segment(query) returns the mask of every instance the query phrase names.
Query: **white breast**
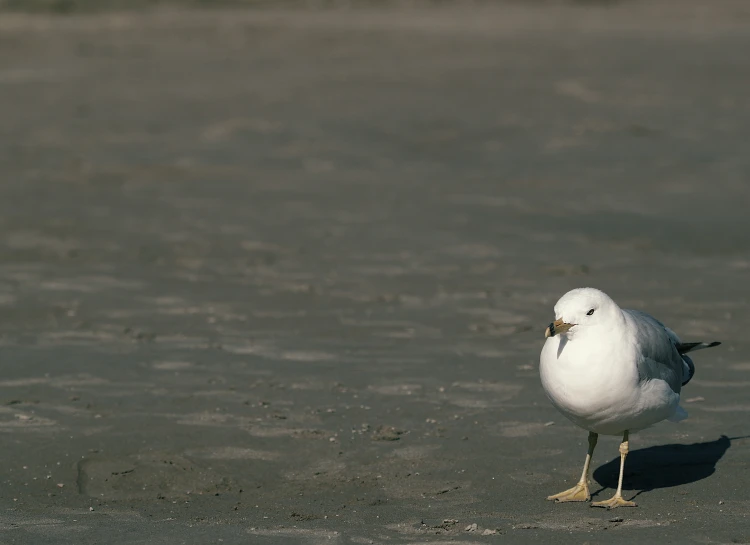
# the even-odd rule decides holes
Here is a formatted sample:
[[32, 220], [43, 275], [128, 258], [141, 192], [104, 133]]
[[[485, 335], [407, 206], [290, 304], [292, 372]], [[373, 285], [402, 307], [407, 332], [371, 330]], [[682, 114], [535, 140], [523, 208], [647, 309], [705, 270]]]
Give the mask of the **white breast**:
[[[617, 342], [608, 343], [594, 342], [596, 348], [592, 350], [592, 339], [585, 343], [583, 338], [568, 339], [559, 335], [546, 340], [540, 359], [540, 372], [543, 388], [553, 404], [562, 414], [582, 428], [601, 434], [618, 435], [626, 430], [633, 431], [647, 427], [669, 416], [679, 400], [679, 395], [675, 401], [667, 383], [640, 383], [635, 362], [636, 354], [621, 353], [630, 349], [630, 345]], [[614, 346], [618, 346], [620, 352], [615, 356], [612, 352]]]

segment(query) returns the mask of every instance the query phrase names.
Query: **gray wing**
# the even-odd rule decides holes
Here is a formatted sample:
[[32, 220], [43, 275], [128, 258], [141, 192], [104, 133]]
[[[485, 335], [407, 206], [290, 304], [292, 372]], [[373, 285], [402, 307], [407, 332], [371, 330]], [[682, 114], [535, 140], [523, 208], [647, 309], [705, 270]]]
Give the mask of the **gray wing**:
[[641, 356], [637, 363], [640, 381], [644, 381], [658, 378], [664, 380], [675, 393], [679, 393], [682, 385], [686, 384], [692, 377], [694, 367], [689, 359], [680, 354], [677, 347], [681, 344], [680, 340], [674, 332], [650, 315], [644, 312], [633, 310], [622, 310], [626, 317], [637, 330], [637, 349]]

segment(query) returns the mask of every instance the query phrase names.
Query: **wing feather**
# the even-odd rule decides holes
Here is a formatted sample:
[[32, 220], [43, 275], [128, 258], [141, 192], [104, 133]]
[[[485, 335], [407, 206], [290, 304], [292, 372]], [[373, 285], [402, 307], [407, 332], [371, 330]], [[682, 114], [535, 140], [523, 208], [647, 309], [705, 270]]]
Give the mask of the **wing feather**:
[[665, 381], [675, 393], [679, 393], [682, 385], [686, 384], [692, 376], [693, 369], [678, 351], [680, 340], [674, 332], [652, 316], [642, 311], [630, 310], [622, 310], [626, 316], [637, 330], [638, 345], [636, 348], [641, 356], [637, 361], [639, 377], [642, 381], [661, 379]]

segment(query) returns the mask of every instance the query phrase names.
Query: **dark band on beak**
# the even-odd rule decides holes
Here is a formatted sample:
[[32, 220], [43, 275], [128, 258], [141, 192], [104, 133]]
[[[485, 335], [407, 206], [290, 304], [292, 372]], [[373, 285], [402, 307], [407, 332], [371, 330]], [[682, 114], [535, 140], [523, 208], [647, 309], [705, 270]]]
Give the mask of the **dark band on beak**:
[[561, 334], [566, 332], [576, 324], [571, 324], [563, 321], [562, 319], [558, 319], [551, 323], [545, 331], [545, 337], [552, 337], [556, 335]]

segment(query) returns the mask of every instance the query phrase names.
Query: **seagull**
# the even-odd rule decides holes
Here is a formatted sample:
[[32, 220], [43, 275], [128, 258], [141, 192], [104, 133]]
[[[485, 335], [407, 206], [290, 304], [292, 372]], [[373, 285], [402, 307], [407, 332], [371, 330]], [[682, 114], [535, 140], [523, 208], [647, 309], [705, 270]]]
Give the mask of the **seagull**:
[[543, 389], [553, 405], [567, 418], [580, 427], [589, 431], [588, 450], [580, 480], [574, 487], [546, 498], [558, 502], [589, 501], [588, 472], [599, 434], [622, 436], [618, 485], [615, 495], [610, 500], [593, 502], [591, 506], [610, 508], [637, 505], [622, 498], [623, 471], [629, 448], [629, 435], [664, 420], [677, 422], [686, 418], [688, 413], [679, 405], [681, 387], [688, 383], [694, 375], [695, 367], [687, 352], [717, 346], [719, 342], [699, 342], [683, 343], [672, 330], [650, 315], [642, 311], [621, 309], [606, 293], [594, 288], [577, 288], [563, 295], [554, 306], [555, 319], [545, 331], [546, 340], [540, 356], [540, 375]]

